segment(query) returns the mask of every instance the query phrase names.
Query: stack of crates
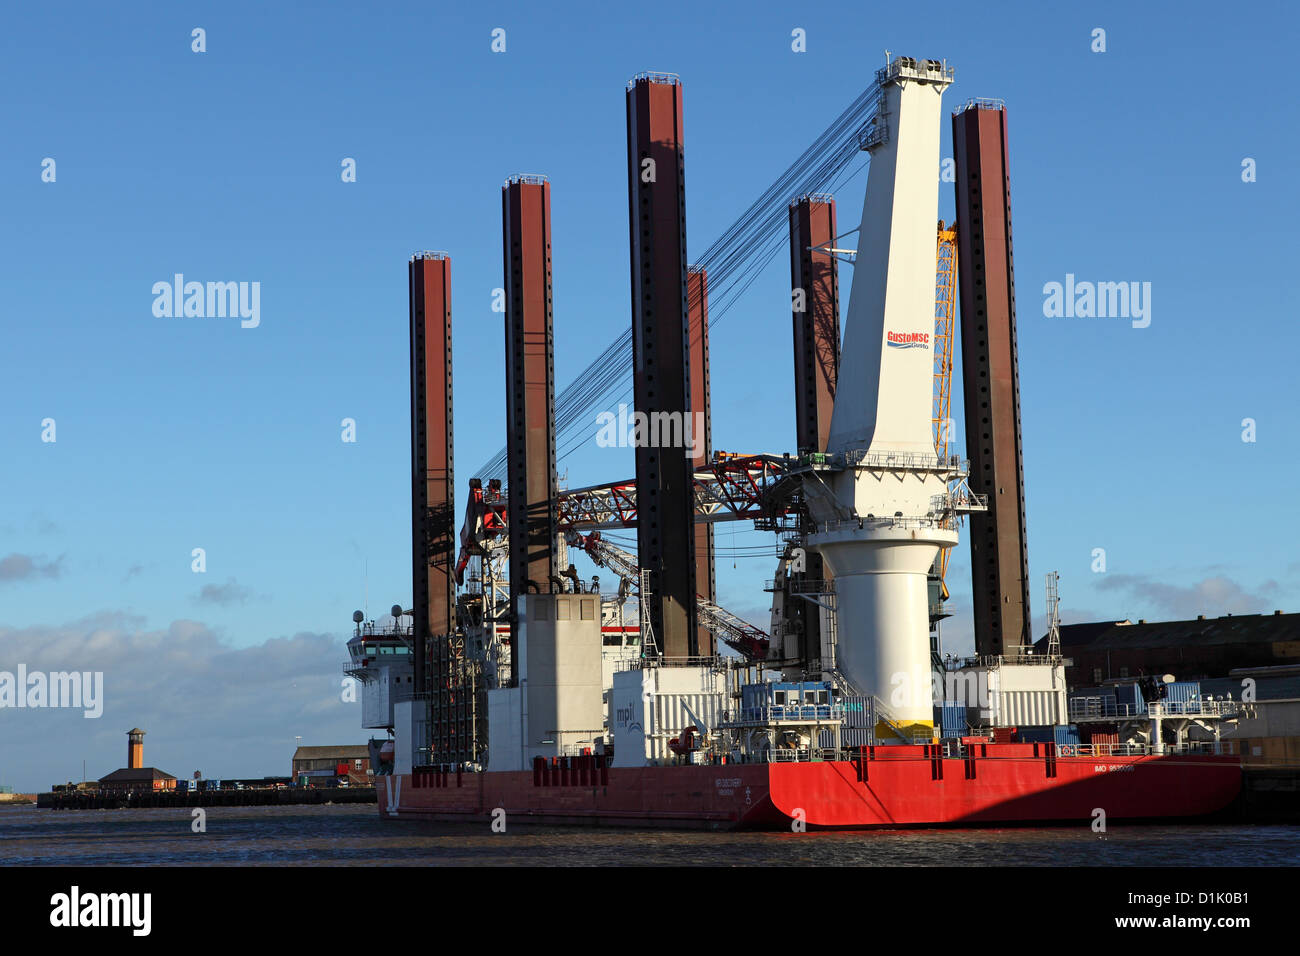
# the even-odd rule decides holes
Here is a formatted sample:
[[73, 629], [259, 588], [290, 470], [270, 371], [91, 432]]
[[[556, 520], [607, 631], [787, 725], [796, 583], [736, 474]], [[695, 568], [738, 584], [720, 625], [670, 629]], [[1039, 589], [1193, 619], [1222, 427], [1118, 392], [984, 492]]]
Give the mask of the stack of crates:
[[838, 702], [844, 715], [844, 727], [841, 736], [843, 746], [848, 747], [868, 746], [874, 744], [872, 721], [873, 711], [869, 697], [853, 696], [840, 697]]
[[1117, 716], [1139, 716], [1146, 713], [1146, 705], [1141, 690], [1135, 682], [1134, 684], [1116, 684], [1115, 692], [1117, 707]]

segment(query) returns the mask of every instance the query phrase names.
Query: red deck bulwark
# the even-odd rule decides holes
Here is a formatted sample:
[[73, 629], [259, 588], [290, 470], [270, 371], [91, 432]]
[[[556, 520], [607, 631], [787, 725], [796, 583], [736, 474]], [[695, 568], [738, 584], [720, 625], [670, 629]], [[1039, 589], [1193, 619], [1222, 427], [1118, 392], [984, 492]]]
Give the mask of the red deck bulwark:
[[730, 829], [781, 818], [771, 812], [768, 796], [768, 766], [760, 764], [742, 765], [662, 767], [609, 769], [607, 785], [535, 786], [533, 772], [496, 772], [460, 775], [446, 774], [446, 786], [414, 786], [437, 781], [436, 775], [404, 775], [380, 779], [377, 788], [381, 816], [488, 820], [496, 808], [505, 809], [507, 818], [559, 823], [575, 822], [608, 825], [666, 825], [685, 828]]
[[606, 785], [535, 786], [532, 772], [505, 772], [448, 774], [442, 787], [434, 775], [379, 778], [377, 790], [380, 814], [386, 817], [489, 821], [497, 807], [506, 811], [507, 820], [543, 823], [719, 829], [786, 827], [799, 816], [810, 826], [846, 828], [1011, 825], [1092, 821], [1099, 808], [1109, 821], [1170, 819], [1204, 816], [1225, 808], [1239, 794], [1242, 779], [1239, 758], [1206, 756], [1126, 757], [1037, 757], [1021, 753], [1027, 745], [987, 745], [986, 755], [970, 759], [934, 758], [889, 747], [876, 748], [877, 759], [836, 762], [610, 769]]

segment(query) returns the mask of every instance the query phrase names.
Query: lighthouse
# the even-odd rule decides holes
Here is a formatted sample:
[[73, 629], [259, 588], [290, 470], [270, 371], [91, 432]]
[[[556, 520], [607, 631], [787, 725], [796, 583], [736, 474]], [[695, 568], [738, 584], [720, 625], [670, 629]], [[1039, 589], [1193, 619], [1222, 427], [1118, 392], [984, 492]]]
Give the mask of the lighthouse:
[[138, 727], [127, 732], [128, 738], [128, 757], [126, 768], [132, 770], [143, 769], [143, 737], [146, 732]]

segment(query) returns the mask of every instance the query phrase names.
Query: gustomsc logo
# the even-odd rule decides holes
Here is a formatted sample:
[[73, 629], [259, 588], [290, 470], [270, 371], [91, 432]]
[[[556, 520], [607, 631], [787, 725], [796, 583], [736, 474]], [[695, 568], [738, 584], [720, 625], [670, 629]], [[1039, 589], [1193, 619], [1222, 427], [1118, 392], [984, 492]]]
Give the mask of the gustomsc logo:
[[886, 343], [889, 348], [901, 349], [922, 348], [928, 348], [930, 344], [929, 333], [888, 331]]

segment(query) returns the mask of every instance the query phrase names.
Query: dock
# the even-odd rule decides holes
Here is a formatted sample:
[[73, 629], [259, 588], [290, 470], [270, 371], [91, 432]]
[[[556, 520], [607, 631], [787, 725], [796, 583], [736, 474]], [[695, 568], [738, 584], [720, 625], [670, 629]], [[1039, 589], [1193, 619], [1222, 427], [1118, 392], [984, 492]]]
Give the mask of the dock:
[[43, 809], [70, 810], [259, 806], [359, 803], [377, 803], [376, 789], [372, 787], [347, 787], [343, 788], [285, 788], [227, 789], [192, 791], [146, 791], [112, 792], [97, 790], [41, 793], [36, 798], [37, 807]]
[[1291, 824], [1300, 823], [1300, 766], [1277, 766], [1271, 767], [1247, 766], [1244, 771], [1243, 790], [1237, 804], [1240, 818], [1247, 822], [1263, 824]]

